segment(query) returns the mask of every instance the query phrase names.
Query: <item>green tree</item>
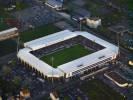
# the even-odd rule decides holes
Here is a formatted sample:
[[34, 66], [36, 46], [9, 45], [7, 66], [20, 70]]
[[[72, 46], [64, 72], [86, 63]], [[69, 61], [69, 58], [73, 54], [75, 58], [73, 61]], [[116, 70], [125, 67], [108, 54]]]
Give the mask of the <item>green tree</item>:
[[2, 67], [2, 74], [5, 76], [9, 76], [10, 75], [12, 70], [9, 66], [5, 65]]
[[21, 83], [21, 77], [17, 76], [14, 76], [13, 80], [12, 80], [16, 87], [19, 87]]

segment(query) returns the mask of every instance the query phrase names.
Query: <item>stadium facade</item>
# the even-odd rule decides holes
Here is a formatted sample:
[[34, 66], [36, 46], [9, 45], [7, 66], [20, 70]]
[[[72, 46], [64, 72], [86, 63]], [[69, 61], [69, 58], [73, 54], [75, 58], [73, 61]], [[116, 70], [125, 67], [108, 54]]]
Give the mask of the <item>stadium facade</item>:
[[[58, 78], [62, 77], [67, 78], [81, 74], [85, 73], [84, 72], [97, 67], [100, 66], [104, 65], [106, 63], [110, 62], [116, 58], [118, 54], [118, 47], [112, 44], [97, 37], [87, 32], [83, 32], [79, 31], [72, 32], [68, 30], [64, 30], [64, 31], [59, 32], [40, 38], [23, 44], [25, 48], [19, 50], [18, 54], [17, 55], [18, 59], [24, 64], [35, 70], [41, 74], [42, 76], [52, 78]], [[74, 60], [64, 64], [57, 66], [57, 68], [55, 68], [51, 66], [45, 62], [39, 59], [33, 52], [43, 49], [62, 42], [67, 40], [72, 39], [79, 36], [83, 37], [90, 42], [97, 44], [93, 46], [98, 50], [94, 50], [95, 52]], [[87, 42], [86, 45], [89, 45], [91, 49], [91, 45], [93, 44]], [[60, 46], [56, 46], [57, 48]], [[81, 40], [82, 42], [82, 39]]]

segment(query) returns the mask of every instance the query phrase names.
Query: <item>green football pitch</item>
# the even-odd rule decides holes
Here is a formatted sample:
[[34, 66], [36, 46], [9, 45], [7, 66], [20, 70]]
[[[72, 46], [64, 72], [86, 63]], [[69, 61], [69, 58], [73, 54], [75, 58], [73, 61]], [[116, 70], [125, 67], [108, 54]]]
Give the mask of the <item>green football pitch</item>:
[[83, 46], [79, 44], [75, 45], [70, 47], [71, 48], [66, 48], [62, 50], [55, 52], [51, 54], [46, 55], [40, 58], [42, 60], [48, 64], [55, 68], [57, 68], [57, 66], [58, 66], [71, 61], [77, 59], [86, 55], [92, 53], [92, 51], [87, 49]]

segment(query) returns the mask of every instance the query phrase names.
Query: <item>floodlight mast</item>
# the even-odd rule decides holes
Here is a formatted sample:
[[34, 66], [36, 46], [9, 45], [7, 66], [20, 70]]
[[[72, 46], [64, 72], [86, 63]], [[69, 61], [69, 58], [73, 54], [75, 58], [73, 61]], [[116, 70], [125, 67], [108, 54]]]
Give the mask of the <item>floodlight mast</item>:
[[[18, 33], [17, 42], [17, 54], [19, 52], [19, 48], [20, 38], [20, 36], [18, 29], [16, 32]], [[20, 19], [20, 15], [18, 14], [17, 18]], [[18, 26], [19, 28], [20, 26], [20, 22]]]
[[79, 23], [80, 27], [79, 25], [80, 31], [82, 31], [82, 22], [83, 18], [81, 18], [79, 19]]
[[19, 33], [17, 30], [18, 34], [17, 41], [17, 52], [18, 54], [19, 48], [20, 38]]
[[[52, 66], [53, 68], [54, 63], [54, 57], [53, 56], [51, 58]], [[52, 70], [52, 85], [53, 83], [53, 69]]]
[[118, 33], [117, 35], [117, 39], [118, 51], [118, 57], [120, 57], [120, 44], [119, 35], [121, 35], [121, 33]]

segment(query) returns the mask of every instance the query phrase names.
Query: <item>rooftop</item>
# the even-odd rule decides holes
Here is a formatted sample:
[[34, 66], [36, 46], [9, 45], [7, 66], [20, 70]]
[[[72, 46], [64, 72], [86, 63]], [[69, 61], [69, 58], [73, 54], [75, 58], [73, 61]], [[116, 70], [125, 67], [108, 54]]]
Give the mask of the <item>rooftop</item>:
[[117, 73], [113, 71], [106, 73], [108, 76], [120, 84], [124, 84], [128, 82], [127, 80], [122, 77]]
[[52, 8], [61, 7], [62, 7], [62, 2], [55, 0], [46, 0], [46, 4], [52, 7]]
[[123, 33], [129, 31], [128, 28], [124, 27], [126, 26], [117, 25], [115, 26], [113, 26], [109, 27], [109, 30], [116, 33]]

